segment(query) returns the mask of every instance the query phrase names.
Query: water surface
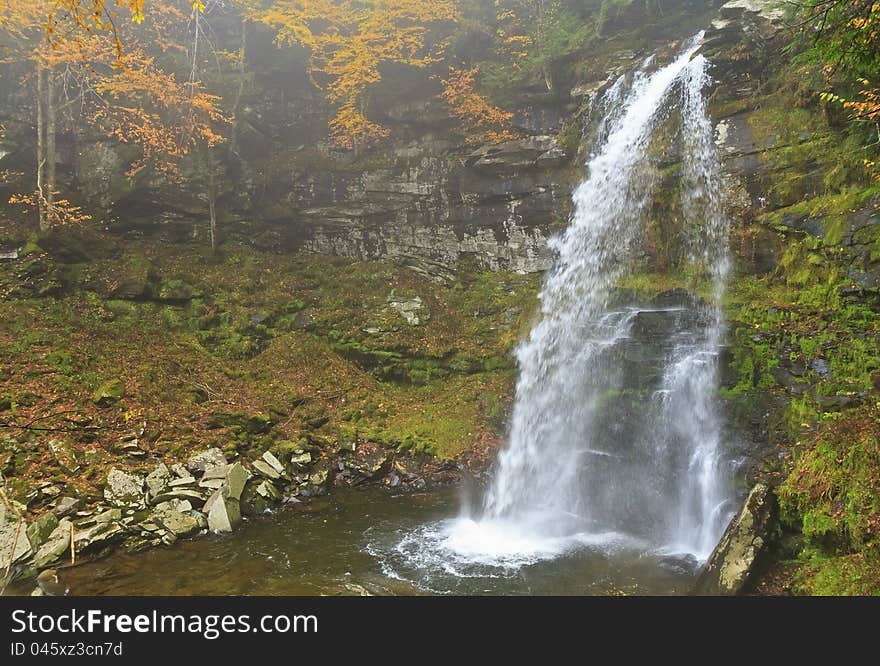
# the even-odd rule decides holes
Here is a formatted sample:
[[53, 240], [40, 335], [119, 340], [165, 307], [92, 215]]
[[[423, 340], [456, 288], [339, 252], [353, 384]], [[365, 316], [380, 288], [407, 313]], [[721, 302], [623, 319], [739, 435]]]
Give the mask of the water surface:
[[61, 571], [62, 582], [70, 595], [328, 595], [369, 593], [389, 595], [436, 594], [482, 595], [487, 594], [572, 595], [647, 594], [684, 594], [693, 578], [660, 553], [650, 553], [625, 539], [586, 539], [549, 559], [502, 563], [461, 562], [433, 541], [433, 534], [445, 533], [449, 516], [455, 515], [462, 501], [458, 489], [449, 488], [415, 494], [394, 494], [384, 489], [336, 492], [333, 497], [250, 520], [232, 535], [206, 537], [134, 554], [119, 553], [102, 560]]

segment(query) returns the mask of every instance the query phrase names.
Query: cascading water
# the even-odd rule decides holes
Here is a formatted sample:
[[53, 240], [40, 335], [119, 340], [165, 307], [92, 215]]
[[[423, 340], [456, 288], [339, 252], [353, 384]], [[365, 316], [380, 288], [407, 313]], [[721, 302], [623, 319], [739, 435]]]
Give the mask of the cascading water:
[[[651, 58], [628, 80], [622, 77], [605, 93], [596, 149], [588, 164], [588, 176], [573, 194], [575, 210], [565, 234], [551, 242], [559, 257], [543, 286], [539, 318], [517, 353], [520, 370], [507, 447], [501, 452], [481, 508], [457, 519], [430, 526], [400, 543], [399, 552], [463, 576], [474, 565], [514, 568], [577, 549], [631, 547], [644, 551], [687, 553], [701, 560], [708, 556], [731, 514], [731, 472], [724, 456], [722, 422], [714, 399], [718, 384], [718, 352], [724, 333], [720, 304], [728, 267], [725, 220], [720, 199], [718, 159], [704, 100], [708, 63], [698, 52], [702, 35], [696, 36], [668, 65], [651, 72]], [[649, 155], [655, 133], [673, 118], [680, 128], [683, 236], [681, 244], [689, 272], [710, 285], [700, 300], [685, 293], [672, 294], [665, 303], [648, 305], [620, 298], [615, 286], [635, 268], [654, 183]], [[655, 326], [661, 329], [650, 342], [635, 343], [636, 331]]]

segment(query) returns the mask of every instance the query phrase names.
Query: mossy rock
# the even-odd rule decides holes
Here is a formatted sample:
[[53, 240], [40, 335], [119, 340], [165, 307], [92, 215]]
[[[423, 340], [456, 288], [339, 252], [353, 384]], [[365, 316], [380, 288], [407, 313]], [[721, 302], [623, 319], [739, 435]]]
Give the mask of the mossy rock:
[[189, 301], [199, 296], [193, 286], [180, 279], [166, 279], [161, 282], [156, 293], [156, 299], [160, 301], [172, 303], [183, 302]]
[[246, 434], [255, 435], [268, 433], [272, 428], [274, 424], [272, 420], [269, 416], [259, 414], [255, 415], [251, 415], [239, 412], [229, 413], [222, 412], [216, 413], [211, 416], [208, 424], [210, 428], [216, 428], [231, 427], [240, 430], [242, 434]]
[[99, 406], [107, 406], [119, 401], [124, 395], [125, 391], [125, 386], [121, 379], [113, 379], [102, 384], [93, 395], [93, 403]]

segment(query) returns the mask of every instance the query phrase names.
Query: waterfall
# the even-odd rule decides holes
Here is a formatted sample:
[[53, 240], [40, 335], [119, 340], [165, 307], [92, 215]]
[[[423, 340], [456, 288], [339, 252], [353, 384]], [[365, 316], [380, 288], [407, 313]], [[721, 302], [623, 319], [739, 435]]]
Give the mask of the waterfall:
[[[732, 468], [725, 451], [723, 420], [718, 410], [719, 350], [725, 336], [721, 302], [729, 266], [726, 244], [727, 227], [720, 195], [720, 170], [713, 129], [706, 112], [707, 60], [699, 53], [701, 33], [687, 43], [668, 65], [657, 68], [654, 56], [610, 87], [593, 111], [602, 114], [584, 181], [573, 192], [574, 211], [565, 233], [550, 241], [558, 257], [540, 292], [540, 309], [530, 334], [518, 347], [519, 374], [507, 445], [500, 453], [481, 504], [452, 519], [429, 525], [403, 539], [395, 549], [409, 565], [441, 575], [464, 577], [495, 576], [499, 567], [508, 571], [577, 551], [655, 553], [659, 558], [674, 554], [701, 561], [711, 553], [732, 513]], [[617, 286], [638, 269], [656, 173], [652, 150], [660, 135], [667, 137], [672, 126], [680, 153], [680, 261], [693, 284], [645, 302]]]
[[[648, 74], [651, 58], [635, 74], [627, 90], [622, 78], [605, 95], [599, 145], [588, 164], [588, 175], [573, 194], [574, 212], [566, 232], [551, 242], [559, 256], [541, 291], [539, 319], [517, 352], [520, 371], [507, 446], [501, 452], [479, 516], [461, 523], [450, 532], [446, 545], [460, 552], [512, 555], [531, 548], [552, 550], [569, 539], [583, 541], [597, 535], [625, 534], [701, 557], [709, 555], [729, 516], [729, 480], [723, 457], [723, 435], [715, 398], [718, 381], [717, 354], [724, 335], [720, 304], [728, 265], [725, 242], [726, 227], [719, 195], [718, 164], [711, 123], [706, 115], [704, 93], [708, 80], [706, 59], [697, 54], [702, 35], [697, 36], [666, 66]], [[667, 119], [673, 107], [679, 108], [682, 152], [682, 207], [688, 232], [682, 241], [694, 270], [708, 275], [712, 286], [708, 302], [667, 310], [681, 321], [664, 359], [661, 383], [624, 422], [609, 407], [609, 399], [622, 393], [620, 353], [644, 308], [610, 304], [613, 287], [632, 269], [653, 185], [646, 157], [656, 128]], [[689, 317], [673, 313], [687, 308]]]

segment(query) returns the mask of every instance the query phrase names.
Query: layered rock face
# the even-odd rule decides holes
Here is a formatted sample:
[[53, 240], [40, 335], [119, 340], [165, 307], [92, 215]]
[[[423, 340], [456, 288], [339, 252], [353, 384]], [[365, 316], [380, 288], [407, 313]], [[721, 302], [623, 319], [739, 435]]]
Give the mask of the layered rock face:
[[484, 268], [524, 273], [546, 270], [553, 261], [546, 242], [549, 226], [560, 219], [570, 192], [565, 183], [570, 177], [571, 161], [552, 135], [536, 135], [497, 146], [487, 146], [466, 155], [451, 154], [444, 143], [422, 138], [390, 152], [387, 165], [365, 171], [306, 173], [295, 175], [291, 198], [297, 208], [294, 217], [300, 246], [307, 251], [367, 260], [401, 261], [430, 272], [454, 269], [462, 255], [470, 255]]

